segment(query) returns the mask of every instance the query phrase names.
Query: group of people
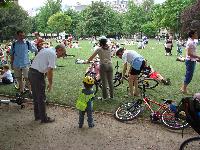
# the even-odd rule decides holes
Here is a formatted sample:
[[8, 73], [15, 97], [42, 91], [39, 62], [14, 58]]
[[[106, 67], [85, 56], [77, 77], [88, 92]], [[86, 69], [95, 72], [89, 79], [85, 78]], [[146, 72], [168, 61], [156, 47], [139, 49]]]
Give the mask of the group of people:
[[[47, 76], [48, 83], [47, 87], [49, 92], [50, 90], [51, 92], [53, 81], [53, 70], [56, 66], [56, 58], [59, 58], [64, 56], [66, 52], [65, 47], [64, 45], [60, 44], [58, 45], [54, 48], [45, 48], [44, 43], [44, 42], [38, 35], [36, 39], [34, 44], [26, 40], [25, 39], [25, 33], [22, 31], [17, 31], [17, 37], [16, 41], [14, 41], [11, 47], [10, 54], [10, 59], [11, 67], [14, 71], [15, 78], [16, 78], [19, 84], [19, 89], [22, 94], [24, 91], [23, 77], [25, 79], [33, 98], [34, 106], [34, 114], [35, 120], [40, 120], [42, 124], [43, 123], [47, 123], [55, 121], [54, 120], [54, 119], [49, 117], [46, 113], [45, 102], [45, 90], [46, 88], [45, 79]], [[35, 57], [31, 65], [28, 52], [30, 51], [35, 53]], [[5, 64], [4, 69], [4, 73], [10, 73], [8, 70], [9, 66]], [[1, 80], [5, 80], [4, 78]]]
[[[117, 50], [116, 55], [117, 56], [123, 60], [123, 65], [122, 80], [126, 73], [129, 65], [130, 67], [129, 72], [128, 70], [129, 76], [128, 80], [129, 82], [129, 92], [130, 96], [139, 96], [138, 83], [138, 76], [141, 72], [142, 70], [150, 68], [150, 71], [154, 72], [150, 76], [157, 78], [159, 80], [165, 84], [170, 84], [170, 81], [168, 79], [166, 80], [157, 72], [155, 72], [148, 66], [147, 67], [146, 61], [143, 56], [142, 56], [138, 53], [136, 51], [130, 50], [126, 50], [125, 48], [121, 48]], [[100, 60], [100, 77], [102, 81], [102, 91], [103, 99], [107, 99], [108, 98], [112, 99], [114, 98], [113, 87], [113, 75], [113, 71], [111, 57], [111, 52], [110, 48], [107, 44], [106, 45], [107, 41], [106, 37], [101, 37], [99, 43], [100, 41], [100, 47], [96, 49], [96, 50], [88, 60], [83, 63], [89, 63], [98, 53]], [[188, 90], [187, 88], [192, 79], [195, 68], [196, 61], [200, 61], [200, 56], [197, 55], [196, 48], [196, 44], [193, 40], [198, 39], [197, 32], [192, 30], [188, 33], [189, 38], [186, 45], [186, 62], [185, 60], [186, 68], [185, 78], [181, 88], [181, 92], [185, 94], [188, 94]], [[79, 116], [79, 128], [82, 128], [83, 124], [83, 120], [85, 112], [87, 112], [88, 116], [88, 123], [89, 127], [93, 127], [94, 125], [92, 117], [92, 110], [91, 105], [93, 98], [89, 97], [88, 96], [84, 102], [85, 102], [84, 109], [79, 109], [80, 108], [78, 104], [76, 105], [79, 110], [80, 111]], [[84, 85], [84, 89], [88, 90], [91, 92], [86, 92], [85, 95], [90, 95], [92, 90], [92, 86], [94, 83], [94, 79], [90, 78], [91, 77], [86, 76], [83, 81]], [[171, 55], [171, 51], [168, 48], [167, 52]], [[90, 84], [90, 86], [85, 86], [85, 84]]]
[[[24, 88], [22, 82], [22, 74], [26, 81], [30, 83], [29, 90], [32, 91], [32, 95], [34, 102], [34, 116], [36, 121], [39, 120], [43, 123], [49, 123], [54, 121], [54, 119], [49, 117], [46, 113], [45, 102], [45, 87], [46, 89], [45, 79], [47, 76], [48, 86], [47, 84], [48, 91], [51, 91], [53, 82], [53, 70], [56, 66], [56, 59], [64, 56], [66, 52], [64, 44], [60, 44], [53, 48], [45, 48], [42, 44], [43, 42], [37, 42], [41, 44], [41, 45], [34, 46], [33, 44], [25, 40], [25, 33], [22, 31], [17, 31], [17, 40], [13, 43], [10, 51], [11, 59], [11, 65], [14, 70], [15, 76], [19, 83], [20, 87], [20, 92], [23, 92]], [[114, 99], [113, 76], [112, 56], [112, 52], [111, 48], [107, 43], [107, 38], [103, 35], [99, 40], [99, 45], [90, 57], [83, 63], [87, 64], [91, 61], [98, 55], [100, 62], [100, 76], [102, 83], [102, 99], [106, 100], [109, 99]], [[128, 77], [129, 87], [129, 96], [139, 96], [138, 83], [138, 76], [141, 72], [143, 70], [148, 68], [147, 62], [142, 55], [133, 50], [127, 50], [124, 48], [119, 48], [116, 52], [116, 56], [123, 60], [122, 80], [128, 70], [129, 78]], [[94, 84], [94, 79], [88, 76], [86, 76], [83, 80], [84, 87], [81, 91], [81, 95], [79, 96], [75, 106], [79, 109], [79, 127], [82, 128], [84, 121], [84, 115], [87, 111], [88, 121], [88, 127], [94, 127], [94, 124], [92, 110], [92, 102], [94, 98], [94, 94], [92, 88]], [[196, 31], [190, 31], [188, 41], [186, 45], [186, 70], [185, 79], [183, 84], [180, 90], [185, 94], [189, 93], [187, 88], [192, 79], [195, 68], [196, 61], [200, 61], [200, 56], [197, 55], [196, 48], [196, 44], [193, 40], [198, 38]], [[157, 72], [153, 71], [152, 67], [150, 67], [150, 75], [154, 76], [159, 80], [164, 83], [164, 78]], [[29, 50], [36, 53], [36, 55], [31, 65], [30, 63], [28, 53]], [[39, 37], [37, 41], [41, 41]], [[130, 66], [129, 70], [128, 66]], [[7, 69], [5, 66], [5, 70]]]

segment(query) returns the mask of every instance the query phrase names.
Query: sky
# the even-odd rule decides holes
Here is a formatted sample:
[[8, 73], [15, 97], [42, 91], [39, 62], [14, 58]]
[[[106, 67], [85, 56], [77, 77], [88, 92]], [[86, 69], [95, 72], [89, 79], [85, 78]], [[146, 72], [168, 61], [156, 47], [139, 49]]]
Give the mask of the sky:
[[[17, 0], [19, 1], [19, 5], [23, 7], [25, 10], [30, 11], [32, 9], [33, 9], [39, 8], [45, 4], [43, 3], [47, 0]], [[75, 3], [80, 2], [82, 4], [90, 4], [92, 0], [68, 0], [63, 0], [63, 4], [66, 4], [71, 6], [77, 4]], [[165, 1], [166, 0], [154, 0], [156, 4], [157, 3], [161, 3]], [[108, 1], [106, 0], [101, 0], [104, 1]], [[95, 0], [93, 0], [93, 1], [97, 1]], [[111, 1], [113, 0], [108, 0]]]

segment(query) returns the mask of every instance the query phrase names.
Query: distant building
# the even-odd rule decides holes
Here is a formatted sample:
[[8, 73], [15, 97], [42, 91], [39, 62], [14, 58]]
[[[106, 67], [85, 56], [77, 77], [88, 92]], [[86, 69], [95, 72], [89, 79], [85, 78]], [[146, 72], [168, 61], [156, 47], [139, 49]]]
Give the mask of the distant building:
[[87, 6], [88, 5], [82, 5], [81, 3], [77, 2], [78, 3], [74, 6], [73, 6], [63, 5], [65, 6], [61, 9], [66, 10], [71, 9], [79, 12], [84, 10]]

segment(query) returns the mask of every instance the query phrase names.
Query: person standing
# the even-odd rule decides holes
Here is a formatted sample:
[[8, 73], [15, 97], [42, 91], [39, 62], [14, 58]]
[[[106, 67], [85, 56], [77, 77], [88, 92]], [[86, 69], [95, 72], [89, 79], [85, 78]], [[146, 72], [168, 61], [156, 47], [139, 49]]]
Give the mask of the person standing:
[[19, 89], [21, 93], [24, 92], [24, 86], [22, 76], [23, 76], [25, 80], [27, 85], [28, 85], [30, 91], [31, 88], [28, 79], [28, 72], [30, 64], [29, 56], [28, 52], [29, 50], [32, 52], [37, 52], [37, 48], [28, 41], [25, 40], [25, 33], [22, 31], [17, 31], [17, 41], [16, 41], [12, 44], [10, 52], [11, 58], [11, 66], [14, 70], [14, 73], [17, 80], [19, 84]]
[[88, 63], [93, 60], [97, 53], [100, 59], [100, 78], [102, 82], [102, 91], [103, 99], [105, 99], [109, 98], [108, 92], [107, 89], [107, 84], [108, 82], [110, 98], [113, 98], [113, 88], [114, 90], [113, 83], [113, 70], [111, 58], [111, 50], [109, 46], [107, 44], [107, 39], [105, 36], [101, 36], [99, 42], [100, 47], [95, 50], [95, 51], [89, 59], [85, 62], [83, 63]]
[[65, 55], [65, 46], [61, 44], [55, 47], [55, 49], [53, 48], [47, 48], [41, 49], [39, 53], [36, 56], [30, 68], [28, 75], [30, 83], [32, 88], [32, 92], [34, 104], [34, 116], [36, 121], [41, 119], [41, 123], [49, 123], [55, 121], [55, 119], [53, 119], [47, 116], [46, 112], [45, 99], [45, 88], [46, 90], [45, 81], [45, 74], [47, 74], [48, 84], [47, 88], [49, 92], [50, 92], [52, 88], [53, 78], [53, 70], [56, 66], [56, 57], [59, 58]]
[[[126, 50], [123, 48], [121, 48], [117, 51], [116, 56], [117, 56], [123, 60], [124, 66], [123, 65], [122, 79], [122, 81], [124, 77], [127, 69], [128, 63], [130, 64], [129, 77], [128, 79], [129, 83], [130, 95], [133, 96], [139, 96], [138, 85], [138, 76], [141, 72], [143, 69], [145, 65], [145, 59], [139, 54], [135, 51], [131, 50]], [[135, 89], [133, 93], [133, 82]]]
[[200, 56], [197, 55], [197, 43], [193, 40], [198, 39], [198, 35], [196, 31], [192, 30], [188, 33], [189, 38], [186, 44], [186, 56], [185, 60], [186, 70], [184, 81], [184, 82], [181, 88], [181, 92], [185, 94], [188, 94], [188, 92], [187, 88], [193, 77], [194, 69], [195, 71], [196, 61], [200, 61]]

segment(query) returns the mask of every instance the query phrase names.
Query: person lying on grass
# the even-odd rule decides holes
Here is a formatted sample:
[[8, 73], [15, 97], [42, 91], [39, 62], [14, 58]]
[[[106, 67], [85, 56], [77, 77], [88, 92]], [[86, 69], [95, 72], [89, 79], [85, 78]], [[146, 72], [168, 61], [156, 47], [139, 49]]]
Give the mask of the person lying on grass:
[[147, 65], [147, 60], [145, 60], [145, 65], [143, 70], [144, 74], [145, 74], [150, 78], [156, 79], [157, 80], [165, 85], [170, 85], [171, 83], [169, 78], [165, 79], [161, 74], [153, 69], [151, 65]]

